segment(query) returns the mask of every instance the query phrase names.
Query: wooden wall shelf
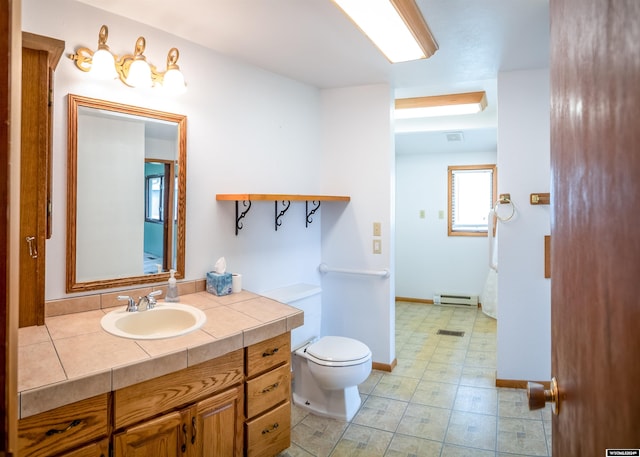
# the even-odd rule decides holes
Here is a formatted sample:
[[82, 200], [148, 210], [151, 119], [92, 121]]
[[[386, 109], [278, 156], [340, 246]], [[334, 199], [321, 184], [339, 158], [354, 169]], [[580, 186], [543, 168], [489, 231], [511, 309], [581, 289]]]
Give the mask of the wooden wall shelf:
[[[315, 195], [285, 194], [216, 194], [216, 201], [235, 201], [236, 213], [236, 218], [235, 231], [236, 237], [243, 226], [242, 221], [250, 209], [252, 201], [273, 201], [275, 206], [275, 231], [282, 223], [281, 219], [289, 208], [292, 201], [305, 201], [306, 209], [305, 227], [313, 221], [312, 217], [319, 208], [322, 201], [349, 202], [351, 197], [347, 196]], [[239, 207], [241, 201], [245, 209], [241, 211]], [[282, 202], [282, 209], [279, 209], [279, 202]], [[313, 203], [309, 209], [309, 202]]]
[[216, 194], [216, 200], [223, 201], [284, 201], [350, 201], [350, 196], [314, 195], [286, 194]]

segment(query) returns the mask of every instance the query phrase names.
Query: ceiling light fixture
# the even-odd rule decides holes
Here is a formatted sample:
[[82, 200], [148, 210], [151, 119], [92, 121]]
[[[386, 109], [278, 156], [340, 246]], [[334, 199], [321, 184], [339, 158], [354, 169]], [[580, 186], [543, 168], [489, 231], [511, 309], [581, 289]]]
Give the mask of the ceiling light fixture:
[[111, 52], [107, 45], [108, 31], [107, 25], [103, 25], [100, 29], [98, 37], [98, 49], [94, 52], [85, 47], [78, 48], [75, 54], [70, 54], [69, 58], [74, 61], [77, 67], [84, 72], [88, 72], [94, 77], [101, 80], [119, 79], [129, 87], [161, 87], [165, 90], [172, 93], [180, 93], [185, 91], [186, 87], [183, 76], [177, 64], [179, 53], [177, 48], [170, 48], [167, 58], [167, 66], [164, 72], [159, 71], [147, 61], [144, 55], [146, 44], [145, 38], [141, 36], [136, 41], [133, 54], [126, 54], [119, 57]]
[[464, 93], [422, 97], [395, 99], [395, 118], [400, 119], [441, 116], [453, 115], [472, 114], [483, 111], [487, 105], [486, 93], [483, 91]]
[[332, 0], [336, 5], [347, 15], [380, 50], [391, 63], [395, 63], [428, 58], [437, 51], [438, 46], [427, 24], [414, 0]]

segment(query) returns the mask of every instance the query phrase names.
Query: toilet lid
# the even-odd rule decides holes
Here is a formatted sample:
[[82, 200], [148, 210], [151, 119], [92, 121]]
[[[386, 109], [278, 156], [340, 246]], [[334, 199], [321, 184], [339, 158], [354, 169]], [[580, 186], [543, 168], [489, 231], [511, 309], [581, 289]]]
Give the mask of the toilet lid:
[[326, 336], [306, 348], [306, 353], [312, 356], [319, 361], [332, 362], [348, 362], [359, 361], [371, 356], [369, 348], [363, 343], [357, 340], [345, 337], [335, 336]]

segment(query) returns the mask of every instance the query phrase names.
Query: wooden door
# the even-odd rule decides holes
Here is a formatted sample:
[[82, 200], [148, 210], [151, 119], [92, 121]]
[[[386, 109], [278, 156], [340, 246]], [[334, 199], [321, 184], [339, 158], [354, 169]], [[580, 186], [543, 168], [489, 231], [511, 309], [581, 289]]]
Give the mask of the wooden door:
[[114, 457], [173, 457], [187, 455], [189, 444], [188, 410], [183, 412], [173, 412], [128, 428], [124, 431], [114, 435], [114, 448], [113, 453]]
[[559, 382], [561, 401], [559, 415], [553, 417], [553, 456], [558, 457], [607, 455], [605, 449], [640, 448], [640, 141], [640, 1], [633, 0], [551, 0], [551, 131], [552, 205], [552, 372]]
[[192, 410], [192, 441], [194, 445], [190, 457], [238, 457], [242, 456], [243, 390], [241, 386], [229, 390], [200, 402]]

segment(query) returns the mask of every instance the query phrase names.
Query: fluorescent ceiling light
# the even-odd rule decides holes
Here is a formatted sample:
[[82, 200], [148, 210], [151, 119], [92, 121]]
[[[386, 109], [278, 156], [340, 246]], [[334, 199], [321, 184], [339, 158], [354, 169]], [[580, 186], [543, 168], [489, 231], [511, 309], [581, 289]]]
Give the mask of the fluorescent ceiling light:
[[394, 63], [427, 58], [434, 54], [438, 47], [431, 32], [414, 0], [333, 0], [343, 11], [381, 51], [390, 62]]
[[395, 100], [395, 119], [402, 119], [440, 116], [470, 114], [474, 114], [483, 111], [487, 105], [486, 93], [484, 91], [467, 93], [398, 99]]

